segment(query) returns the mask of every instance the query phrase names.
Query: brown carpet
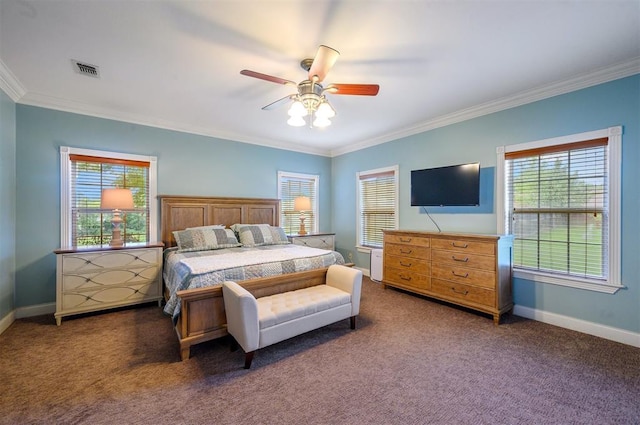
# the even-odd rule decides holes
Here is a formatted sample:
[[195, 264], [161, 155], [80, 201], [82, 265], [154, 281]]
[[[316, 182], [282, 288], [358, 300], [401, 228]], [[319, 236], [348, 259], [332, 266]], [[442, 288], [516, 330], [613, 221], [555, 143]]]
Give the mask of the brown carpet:
[[243, 370], [243, 351], [230, 352], [227, 338], [193, 347], [191, 360], [180, 362], [178, 345], [170, 319], [155, 305], [65, 319], [59, 328], [51, 316], [17, 320], [0, 338], [0, 424], [17, 424], [407, 424], [640, 424], [640, 349], [509, 315], [498, 328], [486, 316], [389, 289], [365, 279], [358, 330], [351, 331], [346, 320], [258, 351], [250, 370]]

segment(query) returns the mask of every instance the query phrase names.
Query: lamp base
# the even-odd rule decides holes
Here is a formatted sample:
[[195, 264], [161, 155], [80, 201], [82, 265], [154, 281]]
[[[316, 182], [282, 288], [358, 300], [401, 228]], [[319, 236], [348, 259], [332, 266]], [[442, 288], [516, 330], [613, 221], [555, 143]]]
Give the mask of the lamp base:
[[304, 218], [301, 214], [300, 221], [300, 228], [298, 234], [299, 235], [306, 235], [307, 233], [304, 223], [305, 217]]
[[120, 214], [120, 210], [114, 210], [112, 221], [112, 236], [111, 240], [109, 244], [112, 247], [124, 247], [124, 241], [121, 236], [121, 230], [120, 226], [123, 221]]
[[113, 229], [112, 233], [112, 237], [110, 243], [108, 244], [112, 247], [123, 247], [124, 245], [124, 241], [121, 237], [121, 233], [120, 229]]

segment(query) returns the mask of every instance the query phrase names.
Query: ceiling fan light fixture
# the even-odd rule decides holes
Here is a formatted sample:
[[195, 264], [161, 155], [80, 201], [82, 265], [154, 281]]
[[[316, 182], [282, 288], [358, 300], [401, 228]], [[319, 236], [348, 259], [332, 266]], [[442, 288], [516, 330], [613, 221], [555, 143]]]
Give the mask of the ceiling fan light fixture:
[[301, 101], [297, 100], [291, 105], [291, 106], [288, 112], [288, 115], [292, 117], [303, 117], [309, 114], [307, 110]]
[[310, 127], [325, 127], [331, 124], [329, 119], [335, 116], [336, 112], [324, 96], [324, 92], [341, 95], [377, 96], [380, 87], [376, 84], [329, 84], [325, 89], [322, 83], [329, 71], [334, 65], [340, 54], [337, 50], [325, 45], [320, 45], [315, 57], [303, 59], [300, 63], [301, 67], [307, 72], [308, 78], [297, 84], [293, 81], [249, 70], [242, 70], [239, 74], [279, 84], [297, 86], [297, 93], [286, 96], [262, 108], [264, 110], [272, 109], [290, 100], [294, 101], [288, 111], [289, 118], [287, 123], [292, 126], [304, 126], [306, 122], [305, 117], [309, 116], [308, 120]]
[[331, 118], [335, 116], [335, 111], [327, 101], [325, 99], [319, 106], [316, 112], [316, 117], [326, 119]]
[[291, 116], [287, 122], [288, 125], [296, 127], [304, 126], [306, 123], [303, 117], [301, 116]]

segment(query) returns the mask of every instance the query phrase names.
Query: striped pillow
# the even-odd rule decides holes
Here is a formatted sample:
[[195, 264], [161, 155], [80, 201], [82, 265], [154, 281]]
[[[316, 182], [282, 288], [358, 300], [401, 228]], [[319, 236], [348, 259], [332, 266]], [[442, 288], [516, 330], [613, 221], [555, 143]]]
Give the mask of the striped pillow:
[[178, 252], [186, 252], [221, 249], [240, 246], [240, 245], [234, 233], [231, 229], [217, 228], [208, 227], [210, 228], [198, 228], [172, 232], [178, 246]]
[[284, 244], [290, 244], [283, 229], [279, 227], [275, 227], [267, 224], [257, 224], [253, 225], [245, 224], [234, 224], [231, 228], [238, 234], [238, 238], [243, 247], [249, 247]]

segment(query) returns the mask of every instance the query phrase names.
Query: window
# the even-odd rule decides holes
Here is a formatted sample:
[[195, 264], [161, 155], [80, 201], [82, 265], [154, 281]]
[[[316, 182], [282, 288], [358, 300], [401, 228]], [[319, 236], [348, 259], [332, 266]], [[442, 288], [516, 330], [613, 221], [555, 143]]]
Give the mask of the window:
[[103, 245], [110, 243], [112, 211], [100, 209], [100, 204], [102, 189], [111, 188], [129, 188], [133, 193], [134, 209], [125, 211], [125, 221], [122, 227], [122, 236], [126, 243], [155, 241], [157, 237], [157, 215], [156, 208], [152, 208], [152, 203], [156, 198], [156, 158], [152, 157], [65, 147], [61, 147], [61, 246], [72, 246]]
[[281, 214], [280, 225], [284, 230], [286, 234], [297, 234], [300, 228], [300, 212], [294, 210], [294, 202], [296, 197], [302, 196], [306, 196], [310, 198], [311, 206], [311, 211], [304, 212], [305, 220], [305, 229], [310, 233], [317, 233], [319, 228], [318, 199], [319, 175], [312, 175], [286, 172], [280, 171], [278, 174], [278, 197], [281, 201]]
[[398, 225], [398, 167], [395, 166], [357, 173], [357, 189], [358, 209], [357, 213], [358, 245], [364, 247], [381, 248], [383, 244], [383, 235], [382, 230], [391, 229], [396, 229]]
[[513, 260], [516, 276], [543, 282], [613, 293], [620, 288], [619, 243], [619, 188], [621, 127], [519, 145], [509, 146], [498, 152], [499, 174], [504, 187], [498, 197], [504, 208], [499, 228], [514, 236]]

